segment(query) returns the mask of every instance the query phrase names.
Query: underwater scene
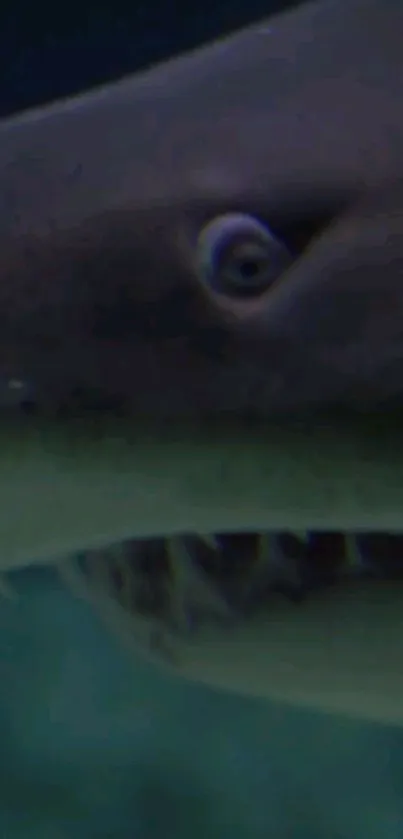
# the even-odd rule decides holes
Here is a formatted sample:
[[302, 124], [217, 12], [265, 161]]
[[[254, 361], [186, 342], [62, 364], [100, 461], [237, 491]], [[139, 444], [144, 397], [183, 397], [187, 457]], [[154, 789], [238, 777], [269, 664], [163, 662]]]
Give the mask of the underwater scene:
[[[28, 540], [58, 530], [42, 520], [36, 532], [32, 515], [26, 541], [21, 517], [20, 562], [0, 560], [0, 839], [403, 839], [403, 535], [374, 522], [371, 530], [289, 529], [246, 532], [242, 521], [230, 531], [177, 533], [150, 538], [122, 538], [102, 547], [26, 562]], [[8, 1], [0, 7], [0, 117], [6, 116], [117, 79], [295, 4], [276, 0], [206, 0], [201, 4], [137, 0], [128, 6], [119, 0], [66, 5]], [[0, 543], [5, 545], [20, 511], [17, 480], [0, 517]], [[380, 493], [395, 500], [400, 494], [399, 480], [388, 486], [396, 438], [391, 434], [388, 471], [377, 462]], [[64, 497], [49, 479], [43, 497]], [[388, 333], [380, 299], [376, 298], [383, 336]], [[13, 461], [14, 449], [7, 465], [4, 458], [2, 492]], [[143, 509], [152, 511], [152, 492]], [[3, 526], [11, 509], [11, 527]], [[400, 505], [392, 513], [400, 519]], [[34, 489], [40, 493], [40, 475]]]

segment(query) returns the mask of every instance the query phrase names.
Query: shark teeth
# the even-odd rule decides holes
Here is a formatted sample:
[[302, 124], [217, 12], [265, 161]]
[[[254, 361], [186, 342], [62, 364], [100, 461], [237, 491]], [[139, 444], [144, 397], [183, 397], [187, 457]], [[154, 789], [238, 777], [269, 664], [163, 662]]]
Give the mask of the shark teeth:
[[[298, 601], [302, 587], [302, 577], [298, 558], [287, 553], [280, 536], [263, 534], [217, 534], [212, 536], [201, 534], [129, 542], [101, 551], [85, 553], [79, 560], [79, 566], [89, 588], [100, 595], [112, 597], [126, 613], [136, 616], [143, 638], [144, 622], [151, 621], [152, 625], [168, 632], [173, 636], [191, 636], [204, 622], [229, 627], [257, 607], [262, 606], [270, 593], [279, 593]], [[300, 551], [304, 550], [304, 542], [299, 540]]]
[[[229, 625], [259, 608], [269, 608], [270, 597], [281, 595], [296, 603], [308, 596], [310, 591], [327, 587], [351, 577], [362, 576], [373, 577], [382, 576], [382, 565], [375, 551], [382, 556], [382, 540], [395, 538], [335, 533], [273, 533], [245, 534], [223, 533], [215, 534], [180, 535], [167, 538], [134, 541], [112, 547], [105, 551], [84, 555], [83, 562], [85, 572], [97, 587], [115, 597], [125, 611], [151, 618], [174, 634], [191, 634], [204, 622]], [[397, 553], [402, 547], [403, 539], [396, 543]], [[403, 549], [400, 567], [403, 576]]]
[[[359, 577], [374, 579], [403, 579], [403, 537], [392, 534], [350, 534], [317, 532], [301, 533], [226, 533], [185, 535], [128, 541], [62, 561], [58, 566], [61, 577], [76, 594], [100, 608], [103, 614], [116, 629], [125, 626], [125, 634], [136, 649], [169, 663], [178, 659], [177, 646], [181, 638], [191, 639], [201, 626], [207, 624], [230, 630], [234, 624], [249, 619], [259, 610], [270, 610], [271, 598], [281, 596], [297, 604], [312, 592]], [[0, 595], [10, 598], [16, 596], [6, 576], [0, 577]]]
[[[257, 538], [256, 556], [244, 585], [243, 590], [243, 598], [246, 605], [252, 605], [262, 600], [270, 591], [281, 593], [290, 599], [298, 601], [302, 597], [303, 591], [303, 576], [301, 572], [301, 564], [297, 554], [287, 553], [284, 546], [280, 535], [262, 533]], [[304, 542], [295, 537], [302, 554]]]
[[[219, 621], [230, 620], [232, 612], [229, 603], [214, 582], [197, 562], [197, 554], [198, 542], [197, 538], [187, 537], [174, 537], [166, 540], [170, 571], [169, 581], [170, 604], [171, 617], [175, 626], [180, 630], [190, 630], [198, 620], [207, 614], [210, 618]], [[217, 550], [213, 542], [206, 545], [213, 551]]]
[[[114, 560], [120, 561], [122, 557], [120, 550], [113, 558], [98, 550], [96, 555], [70, 558], [59, 563], [58, 568], [59, 576], [76, 597], [90, 603], [113, 632], [120, 637], [124, 645], [147, 657], [169, 665], [177, 665], [178, 659], [175, 642], [169, 630], [155, 614], [146, 615], [137, 609], [135, 598], [121, 599], [121, 590], [116, 587]], [[125, 579], [128, 574], [125, 566]], [[129, 589], [124, 593], [127, 597]], [[132, 586], [131, 579], [128, 583]], [[132, 590], [135, 592], [135, 584]]]

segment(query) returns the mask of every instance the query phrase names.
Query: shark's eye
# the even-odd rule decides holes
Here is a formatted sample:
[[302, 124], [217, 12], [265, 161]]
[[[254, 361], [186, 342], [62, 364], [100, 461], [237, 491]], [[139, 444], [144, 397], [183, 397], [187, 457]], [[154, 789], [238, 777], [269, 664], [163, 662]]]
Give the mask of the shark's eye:
[[255, 217], [239, 213], [231, 213], [217, 217], [204, 226], [199, 235], [197, 245], [197, 263], [201, 277], [212, 289], [218, 293], [234, 296], [253, 296], [264, 292], [272, 285], [293, 261], [292, 255], [284, 243], [273, 234], [268, 227]]

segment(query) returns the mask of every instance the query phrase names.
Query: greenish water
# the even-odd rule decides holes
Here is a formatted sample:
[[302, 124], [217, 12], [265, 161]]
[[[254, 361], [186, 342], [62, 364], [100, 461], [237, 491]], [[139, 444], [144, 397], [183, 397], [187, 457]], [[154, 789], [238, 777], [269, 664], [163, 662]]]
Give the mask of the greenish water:
[[171, 679], [141, 659], [132, 661], [89, 610], [61, 588], [52, 569], [17, 574], [18, 602], [0, 601], [0, 839], [183, 839], [400, 839], [403, 835], [403, 731], [237, 698]]

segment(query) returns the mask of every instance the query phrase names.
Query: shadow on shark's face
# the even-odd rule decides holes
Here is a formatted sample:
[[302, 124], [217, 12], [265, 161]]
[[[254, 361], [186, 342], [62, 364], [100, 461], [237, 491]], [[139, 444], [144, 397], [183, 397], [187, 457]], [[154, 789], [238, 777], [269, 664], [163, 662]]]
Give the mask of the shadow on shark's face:
[[403, 272], [403, 217], [401, 8], [374, 0], [343, 3], [329, 1], [292, 12], [260, 27], [89, 96], [5, 122], [0, 129], [0, 405], [22, 411], [64, 413], [97, 410], [158, 416], [236, 413], [264, 416], [337, 404], [378, 405], [401, 397], [403, 338], [400, 316]]

